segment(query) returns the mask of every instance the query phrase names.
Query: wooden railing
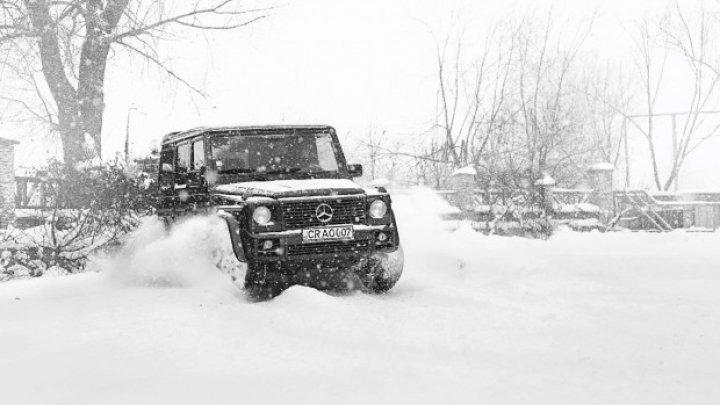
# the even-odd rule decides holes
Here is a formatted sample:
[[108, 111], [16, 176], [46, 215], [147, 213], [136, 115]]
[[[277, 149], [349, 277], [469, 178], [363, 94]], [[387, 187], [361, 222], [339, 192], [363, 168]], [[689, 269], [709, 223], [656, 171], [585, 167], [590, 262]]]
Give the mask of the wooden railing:
[[[640, 189], [614, 190], [613, 197], [613, 206], [606, 224], [606, 229], [623, 228], [638, 230], [651, 230], [665, 232], [675, 229], [706, 230], [720, 230], [720, 192], [670, 193], [652, 193]], [[462, 211], [452, 217], [457, 218], [465, 218], [477, 220], [488, 220], [504, 208], [511, 206], [518, 207], [517, 201], [524, 196], [498, 190], [490, 190], [476, 189], [469, 192], [461, 192], [453, 190], [439, 190], [439, 194]], [[576, 189], [554, 188], [552, 192], [552, 209], [542, 206], [536, 201], [525, 201], [524, 211], [533, 216], [533, 212], [548, 209], [554, 220], [561, 222], [574, 219], [600, 218], [600, 211], [589, 202], [594, 191], [590, 189]]]
[[664, 231], [681, 228], [695, 230], [715, 230], [720, 228], [720, 192], [707, 192], [693, 193], [689, 192], [677, 193], [650, 193], [644, 190], [619, 190], [614, 192], [615, 210], [618, 222], [625, 222], [625, 226], [630, 228], [651, 229], [659, 231]]

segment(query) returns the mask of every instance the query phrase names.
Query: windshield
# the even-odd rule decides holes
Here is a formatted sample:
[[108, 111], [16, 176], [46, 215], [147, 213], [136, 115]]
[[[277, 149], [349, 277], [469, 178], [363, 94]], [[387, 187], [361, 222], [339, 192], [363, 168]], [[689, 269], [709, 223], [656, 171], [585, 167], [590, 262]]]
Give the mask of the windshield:
[[270, 175], [278, 175], [282, 177], [297, 173], [298, 177], [304, 178], [323, 177], [338, 177], [338, 163], [331, 136], [326, 133], [304, 133], [297, 134], [249, 135], [223, 136], [210, 139], [212, 161], [221, 183], [224, 175], [240, 175], [244, 174], [253, 179], [263, 179]]

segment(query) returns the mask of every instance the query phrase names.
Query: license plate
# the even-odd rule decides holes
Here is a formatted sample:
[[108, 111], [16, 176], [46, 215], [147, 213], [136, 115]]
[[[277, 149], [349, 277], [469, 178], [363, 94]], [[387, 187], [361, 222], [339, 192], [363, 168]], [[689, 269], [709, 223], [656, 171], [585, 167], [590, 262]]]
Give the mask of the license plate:
[[354, 240], [354, 231], [353, 226], [349, 225], [347, 226], [339, 226], [323, 227], [304, 229], [302, 233], [303, 237], [303, 242], [316, 242], [329, 241], [350, 240]]

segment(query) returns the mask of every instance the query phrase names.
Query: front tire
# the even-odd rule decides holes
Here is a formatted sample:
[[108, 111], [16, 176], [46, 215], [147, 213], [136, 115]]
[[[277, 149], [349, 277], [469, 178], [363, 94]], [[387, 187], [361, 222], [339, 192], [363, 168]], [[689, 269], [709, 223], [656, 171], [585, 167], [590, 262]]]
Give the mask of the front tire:
[[244, 288], [246, 297], [252, 301], [265, 301], [274, 298], [284, 291], [290, 284], [280, 276], [280, 278], [276, 277], [269, 277], [268, 263], [259, 263], [252, 260], [247, 261], [247, 269], [244, 280]]
[[400, 278], [402, 274], [404, 266], [404, 253], [401, 244], [395, 252], [387, 253], [377, 253], [362, 263], [356, 272], [365, 287], [369, 292], [376, 293], [383, 293], [388, 291], [393, 288]]

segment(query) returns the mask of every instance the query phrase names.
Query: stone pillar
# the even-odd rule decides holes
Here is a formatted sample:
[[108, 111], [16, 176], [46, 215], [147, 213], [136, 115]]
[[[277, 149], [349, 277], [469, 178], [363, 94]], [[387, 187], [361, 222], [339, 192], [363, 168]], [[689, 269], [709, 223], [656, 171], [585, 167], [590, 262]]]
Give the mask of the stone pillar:
[[0, 229], [7, 229], [8, 225], [14, 220], [15, 200], [14, 153], [14, 145], [19, 142], [10, 139], [0, 138]]
[[592, 190], [588, 202], [599, 207], [600, 211], [600, 219], [605, 225], [615, 215], [613, 191], [613, 173], [615, 169], [613, 165], [609, 163], [598, 163], [589, 167], [588, 170], [589, 185]]
[[468, 166], [457, 170], [451, 174], [449, 181], [450, 188], [456, 192], [452, 202], [457, 207], [464, 211], [472, 211], [474, 204], [474, 190], [476, 186], [475, 175], [476, 177], [476, 171], [472, 166]]
[[537, 188], [542, 200], [542, 207], [546, 217], [550, 216], [554, 211], [554, 202], [553, 191], [555, 187], [555, 181], [553, 178], [546, 174], [543, 178], [538, 180], [534, 183]]

